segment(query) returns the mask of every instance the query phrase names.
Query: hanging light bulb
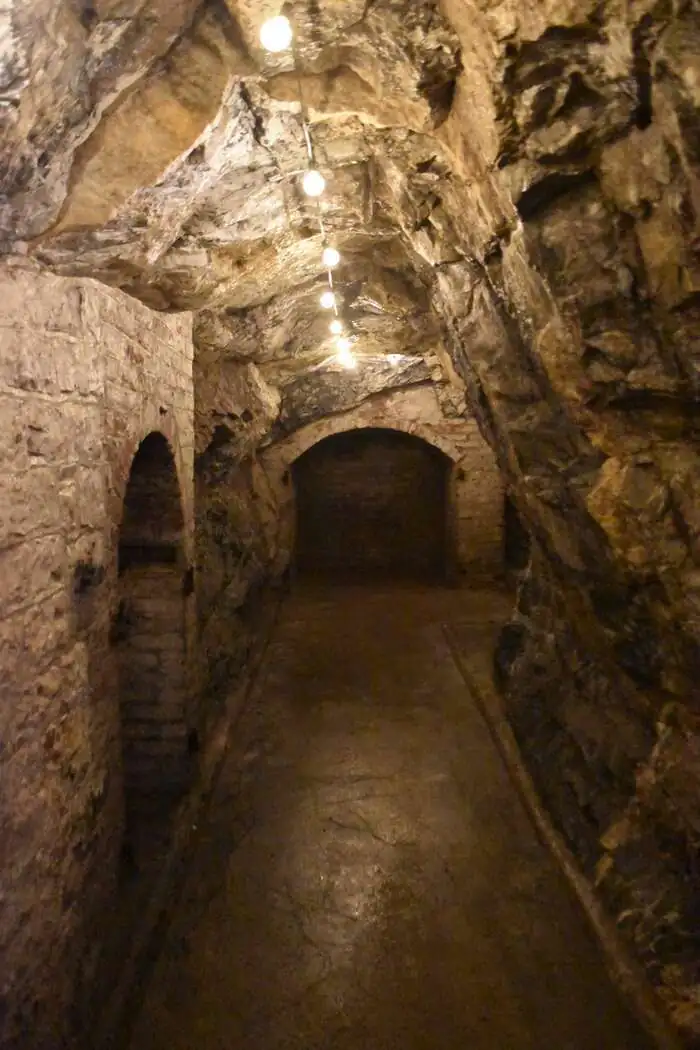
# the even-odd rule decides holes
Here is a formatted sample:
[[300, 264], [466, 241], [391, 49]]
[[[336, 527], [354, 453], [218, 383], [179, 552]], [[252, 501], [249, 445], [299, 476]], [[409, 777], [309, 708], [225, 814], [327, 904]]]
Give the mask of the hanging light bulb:
[[286, 50], [291, 44], [293, 37], [293, 32], [291, 24], [285, 16], [280, 15], [267, 20], [260, 28], [260, 41], [264, 48], [270, 52], [277, 53]]
[[309, 169], [305, 174], [302, 181], [303, 189], [307, 196], [312, 197], [318, 197], [323, 193], [326, 184], [325, 179], [319, 170], [313, 169]]
[[328, 268], [334, 268], [340, 263], [340, 254], [336, 248], [328, 246], [324, 250], [322, 256], [323, 264]]
[[336, 304], [336, 299], [335, 295], [331, 290], [327, 290], [320, 296], [320, 305], [325, 309], [333, 309]]
[[350, 351], [352, 344], [351, 340], [347, 337], [340, 337], [337, 341], [336, 345], [339, 353], [346, 353]]
[[343, 331], [343, 324], [337, 317], [331, 321], [329, 326], [330, 332], [334, 335], [341, 335]]
[[354, 369], [357, 363], [356, 359], [349, 347], [349, 340], [348, 345], [341, 348], [339, 344], [336, 356], [337, 362], [343, 367], [347, 369]]

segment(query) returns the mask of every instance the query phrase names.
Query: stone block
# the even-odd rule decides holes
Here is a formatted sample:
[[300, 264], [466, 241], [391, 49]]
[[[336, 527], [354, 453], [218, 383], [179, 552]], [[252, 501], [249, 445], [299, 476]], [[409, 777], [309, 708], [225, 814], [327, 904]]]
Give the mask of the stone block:
[[101, 392], [102, 380], [99, 359], [86, 354], [82, 340], [76, 335], [50, 331], [39, 331], [26, 327], [18, 326], [12, 329], [11, 348], [7, 330], [3, 330], [3, 342], [11, 352], [0, 354], [0, 382], [13, 389], [44, 394], [60, 394], [82, 396], [96, 396]]
[[0, 610], [4, 615], [20, 607], [29, 607], [39, 600], [46, 598], [65, 581], [66, 569], [65, 543], [60, 535], [50, 535], [19, 544], [0, 552]]
[[82, 298], [80, 281], [68, 282], [46, 275], [38, 279], [36, 274], [11, 269], [3, 277], [3, 299], [2, 326], [21, 325], [39, 332], [45, 329], [72, 334], [80, 332]]
[[102, 527], [106, 515], [105, 500], [105, 484], [104, 471], [99, 465], [95, 467], [84, 467], [75, 465], [69, 469], [64, 468], [61, 472], [61, 478], [59, 482], [57, 504], [63, 514], [66, 529], [74, 532], [84, 530], [97, 531]]
[[0, 664], [5, 674], [0, 686], [0, 693], [4, 698], [0, 708], [0, 725], [13, 722], [13, 697], [18, 695], [41, 674], [71, 638], [74, 628], [69, 597], [65, 591], [60, 590], [51, 594], [43, 601], [38, 601], [30, 606], [0, 619]]
[[59, 532], [65, 523], [65, 514], [59, 500], [60, 489], [57, 469], [47, 464], [36, 467], [30, 467], [17, 474], [7, 476], [4, 481], [4, 497], [0, 506], [0, 547], [6, 547], [33, 535], [51, 532]]
[[[89, 281], [73, 281], [19, 270], [0, 276], [0, 419], [2, 423], [0, 519], [0, 660], [4, 672], [0, 684], [0, 731], [4, 756], [0, 819], [3, 829], [3, 909], [11, 886], [11, 912], [3, 911], [0, 932], [6, 1012], [0, 1020], [0, 1042], [11, 1046], [19, 1027], [31, 1023], [37, 1046], [63, 1045], [80, 971], [87, 986], [107, 936], [105, 921], [116, 882], [123, 804], [119, 751], [118, 650], [107, 637], [117, 605], [116, 550], [123, 510], [122, 499], [134, 453], [164, 405], [173, 446], [192, 448], [192, 409], [178, 381], [186, 372], [188, 320], [155, 318], [136, 300]], [[178, 674], [183, 678], [183, 644], [178, 637], [164, 640], [162, 649], [142, 657], [156, 671], [150, 699], [162, 725], [161, 740], [175, 740], [180, 754], [173, 758], [171, 743], [149, 760], [149, 770], [165, 762], [171, 786], [182, 782], [186, 765], [183, 691], [162, 682], [161, 654], [176, 651]], [[192, 544], [192, 471], [182, 471], [185, 542]], [[182, 580], [179, 572], [171, 591], [159, 596], [164, 613]], [[114, 352], [107, 376], [106, 351]]]

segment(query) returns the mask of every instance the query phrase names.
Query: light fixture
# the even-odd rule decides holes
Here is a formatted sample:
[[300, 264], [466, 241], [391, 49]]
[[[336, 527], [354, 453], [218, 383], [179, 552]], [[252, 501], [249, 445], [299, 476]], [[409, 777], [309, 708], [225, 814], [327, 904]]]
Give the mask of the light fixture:
[[339, 345], [336, 357], [337, 362], [343, 367], [347, 369], [354, 369], [358, 365], [355, 357], [349, 348], [340, 348]]
[[324, 250], [322, 256], [323, 264], [328, 268], [334, 268], [340, 263], [340, 254], [336, 248], [328, 246]]
[[[317, 206], [318, 222], [322, 246], [322, 262], [327, 271], [328, 287], [320, 296], [321, 308], [334, 311], [335, 315], [329, 322], [329, 331], [336, 339], [335, 362], [345, 369], [357, 368], [357, 361], [352, 351], [353, 340], [345, 334], [346, 328], [338, 313], [332, 270], [341, 262], [341, 254], [337, 248], [327, 243], [327, 235], [323, 219], [322, 208]], [[326, 178], [315, 166], [315, 157], [310, 127], [303, 95], [301, 77], [296, 69], [299, 91], [299, 104], [301, 116], [301, 126], [304, 136], [308, 157], [308, 168], [304, 171], [301, 183], [305, 195], [311, 198], [320, 198], [326, 188]], [[279, 53], [292, 47], [294, 36], [293, 26], [288, 18], [282, 14], [263, 22], [259, 32], [260, 43], [268, 52]], [[292, 54], [293, 68], [297, 62]]]
[[293, 36], [293, 31], [289, 19], [284, 16], [280, 15], [267, 20], [260, 28], [260, 41], [264, 48], [270, 52], [277, 53], [285, 50], [290, 47]]
[[319, 170], [313, 169], [309, 169], [305, 174], [302, 181], [303, 189], [307, 196], [312, 197], [318, 197], [323, 193], [326, 184], [325, 179]]

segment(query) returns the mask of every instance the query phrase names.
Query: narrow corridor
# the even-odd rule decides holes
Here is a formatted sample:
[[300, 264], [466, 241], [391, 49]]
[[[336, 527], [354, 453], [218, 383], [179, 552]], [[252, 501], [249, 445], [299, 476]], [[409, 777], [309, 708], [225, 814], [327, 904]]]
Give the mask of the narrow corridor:
[[503, 616], [499, 596], [399, 587], [299, 591], [285, 604], [258, 680], [238, 725], [207, 816], [197, 833], [195, 851], [173, 921], [166, 933], [132, 1033], [131, 1050], [541, 1050], [641, 1050], [650, 1045], [611, 984], [596, 946], [563, 878], [535, 833], [448, 648], [441, 624], [472, 621], [474, 645], [488, 645], [491, 623]]

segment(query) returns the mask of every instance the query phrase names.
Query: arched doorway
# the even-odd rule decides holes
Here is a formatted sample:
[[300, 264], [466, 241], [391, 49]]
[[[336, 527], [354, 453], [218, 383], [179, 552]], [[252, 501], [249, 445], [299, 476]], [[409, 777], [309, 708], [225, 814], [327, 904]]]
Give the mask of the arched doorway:
[[296, 571], [302, 574], [345, 579], [370, 578], [439, 579], [445, 576], [448, 558], [448, 479], [452, 463], [446, 455], [421, 439], [392, 429], [364, 428], [332, 435], [309, 448], [292, 465], [296, 498]]
[[176, 466], [167, 440], [159, 433], [153, 432], [142, 442], [133, 460], [125, 497], [118, 551], [119, 606], [112, 639], [117, 649], [127, 845], [131, 848], [139, 828], [164, 812], [183, 788], [188, 778], [185, 600], [184, 585], [183, 518]]

